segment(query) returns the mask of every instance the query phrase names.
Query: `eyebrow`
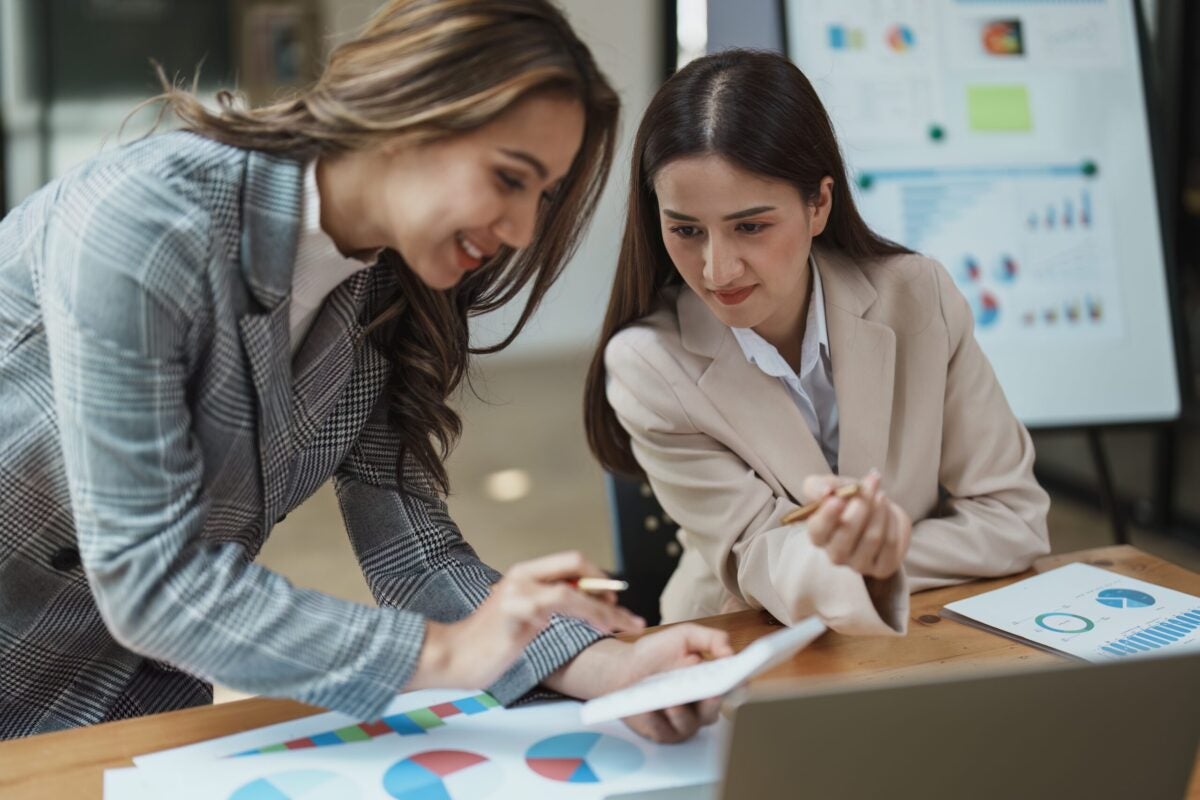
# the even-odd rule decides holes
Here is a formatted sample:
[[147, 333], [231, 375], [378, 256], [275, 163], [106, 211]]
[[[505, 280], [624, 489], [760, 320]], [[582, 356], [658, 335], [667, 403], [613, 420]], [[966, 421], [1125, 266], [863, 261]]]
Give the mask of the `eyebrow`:
[[534, 169], [538, 176], [543, 180], [547, 179], [549, 173], [545, 165], [538, 159], [525, 151], [500, 148], [500, 152], [514, 159], [524, 162]]
[[[724, 216], [721, 220], [728, 221], [735, 220], [753, 216], [775, 210], [774, 206], [758, 206], [731, 213]], [[698, 218], [668, 209], [663, 209], [663, 214], [678, 221], [699, 222]]]

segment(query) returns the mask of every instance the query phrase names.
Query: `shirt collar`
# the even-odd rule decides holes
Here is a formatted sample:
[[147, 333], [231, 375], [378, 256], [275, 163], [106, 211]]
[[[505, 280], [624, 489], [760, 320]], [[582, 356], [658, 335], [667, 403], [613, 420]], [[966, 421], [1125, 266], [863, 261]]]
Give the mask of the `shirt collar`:
[[[804, 340], [802, 344], [800, 377], [806, 376], [824, 359], [829, 358], [829, 339], [824, 304], [824, 296], [820, 274], [815, 257], [810, 253], [809, 262], [813, 285], [806, 321]], [[796, 375], [775, 347], [750, 328], [730, 328], [747, 359], [765, 373], [773, 377], [783, 377]]]

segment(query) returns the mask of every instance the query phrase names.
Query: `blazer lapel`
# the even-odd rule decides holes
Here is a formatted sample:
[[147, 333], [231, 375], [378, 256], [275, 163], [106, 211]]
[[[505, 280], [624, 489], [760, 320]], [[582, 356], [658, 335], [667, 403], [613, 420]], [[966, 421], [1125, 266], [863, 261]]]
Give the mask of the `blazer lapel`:
[[793, 500], [799, 503], [804, 501], [803, 480], [810, 475], [827, 473], [829, 469], [821, 450], [786, 387], [781, 381], [764, 373], [746, 358], [729, 328], [719, 321], [688, 287], [680, 290], [676, 308], [681, 330], [681, 342], [692, 352], [712, 358], [712, 362], [699, 379], [697, 385], [746, 444], [752, 458], [760, 459], [765, 467], [763, 479], [778, 483]]
[[285, 500], [291, 436], [290, 415], [291, 376], [288, 319], [290, 288], [301, 215], [303, 163], [253, 151], [248, 157], [243, 192], [243, 227], [240, 250], [241, 267], [251, 294], [260, 306], [260, 312], [244, 315], [238, 323], [257, 398], [259, 462], [263, 485], [265, 529], [272, 527]]
[[815, 253], [820, 265], [826, 304], [834, 387], [839, 412], [839, 474], [859, 478], [872, 468], [885, 469], [888, 453], [894, 384], [896, 340], [894, 331], [888, 326], [864, 319], [864, 315], [877, 299], [875, 290], [854, 262], [837, 251], [820, 247]]
[[363, 335], [363, 327], [359, 319], [365, 299], [371, 271], [380, 267], [372, 267], [350, 277], [330, 294], [307, 336], [293, 363], [294, 378], [291, 403], [293, 424], [292, 453], [304, 449], [335, 407], [355, 367], [357, 350]]

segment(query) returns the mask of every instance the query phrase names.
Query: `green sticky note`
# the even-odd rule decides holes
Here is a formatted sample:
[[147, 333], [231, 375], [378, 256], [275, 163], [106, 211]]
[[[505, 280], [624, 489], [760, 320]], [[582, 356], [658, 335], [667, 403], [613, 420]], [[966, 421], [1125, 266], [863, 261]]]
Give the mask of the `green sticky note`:
[[428, 730], [445, 724], [437, 714], [427, 708], [406, 712], [406, 716], [422, 728]]
[[490, 694], [484, 693], [476, 696], [474, 699], [478, 701], [483, 705], [489, 708], [494, 708], [500, 705]]
[[969, 124], [972, 131], [989, 132], [1028, 132], [1033, 128], [1027, 86], [1017, 85], [972, 85], [967, 87], [967, 99]]

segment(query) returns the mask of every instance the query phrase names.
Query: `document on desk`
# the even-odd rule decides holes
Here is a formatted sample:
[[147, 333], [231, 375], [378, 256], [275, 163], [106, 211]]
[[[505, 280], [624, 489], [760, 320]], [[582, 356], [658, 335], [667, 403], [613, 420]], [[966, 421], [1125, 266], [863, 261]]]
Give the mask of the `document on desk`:
[[826, 632], [826, 627], [817, 617], [809, 617], [793, 626], [757, 640], [736, 655], [654, 675], [628, 687], [588, 701], [581, 707], [581, 718], [584, 724], [603, 722], [719, 696], [726, 694], [756, 675], [787, 659]]
[[1074, 563], [974, 597], [946, 605], [943, 615], [1046, 649], [1088, 661], [1099, 662], [1153, 654], [1166, 654], [1200, 650], [1200, 598], [1085, 564]]
[[379, 720], [358, 721], [339, 713], [322, 714], [135, 758], [136, 770], [106, 773], [106, 800], [145, 800], [150, 797], [177, 800], [254, 800], [295, 798], [373, 800], [487, 797], [491, 800], [525, 800], [545, 797], [600, 800], [610, 795], [718, 782], [729, 724], [721, 719], [682, 744], [660, 745], [641, 738], [618, 721], [586, 727], [579, 722], [579, 701], [565, 700], [506, 708], [480, 690], [427, 690], [398, 696]]

